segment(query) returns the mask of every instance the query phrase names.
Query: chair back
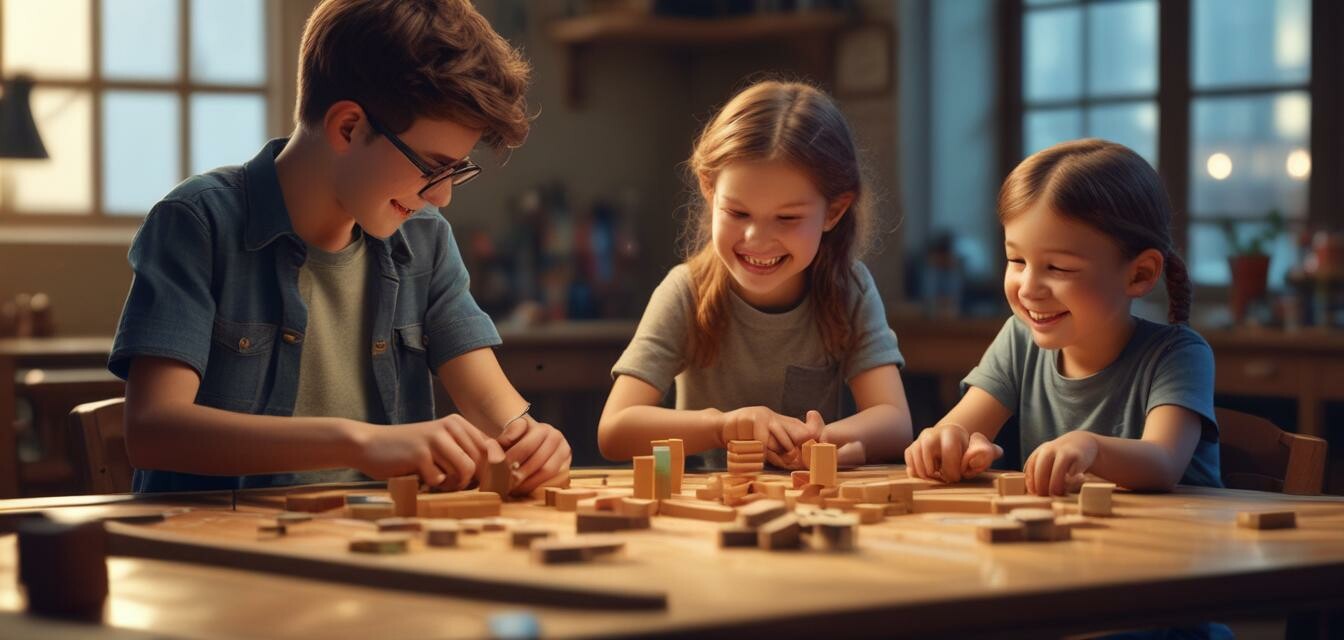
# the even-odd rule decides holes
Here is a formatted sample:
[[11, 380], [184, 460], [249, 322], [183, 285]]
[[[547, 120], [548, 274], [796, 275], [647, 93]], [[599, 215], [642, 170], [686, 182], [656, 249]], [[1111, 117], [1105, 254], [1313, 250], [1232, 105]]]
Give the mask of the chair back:
[[1220, 463], [1224, 485], [1229, 488], [1268, 491], [1299, 495], [1315, 495], [1320, 493], [1323, 487], [1327, 448], [1326, 441], [1317, 437], [1286, 432], [1264, 418], [1229, 409], [1215, 408], [1215, 416], [1220, 430]]
[[102, 494], [130, 492], [133, 469], [129, 461], [125, 443], [124, 398], [115, 398], [78, 405], [70, 412], [70, 447], [74, 467], [81, 480], [81, 488], [85, 493]]

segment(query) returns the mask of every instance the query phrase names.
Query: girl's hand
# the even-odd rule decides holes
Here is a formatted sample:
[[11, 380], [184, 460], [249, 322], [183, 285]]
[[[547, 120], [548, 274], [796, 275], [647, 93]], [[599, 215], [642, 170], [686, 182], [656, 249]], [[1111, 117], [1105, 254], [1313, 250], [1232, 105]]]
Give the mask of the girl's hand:
[[971, 433], [961, 425], [953, 423], [943, 423], [921, 431], [917, 439], [904, 451], [908, 476], [952, 483], [975, 476], [987, 469], [993, 461], [1002, 455], [1003, 450], [981, 433]]
[[1023, 469], [1026, 475], [1027, 492], [1042, 496], [1051, 495], [1062, 496], [1072, 491], [1077, 491], [1083, 482], [1083, 474], [1088, 471], [1096, 460], [1099, 448], [1095, 434], [1084, 431], [1074, 431], [1039, 446], [1027, 459]]
[[723, 413], [720, 422], [720, 431], [721, 445], [726, 447], [728, 442], [734, 440], [758, 440], [764, 443], [767, 460], [776, 466], [788, 466], [787, 460], [795, 456], [796, 449], [804, 442], [811, 438], [808, 426], [799, 420], [778, 414], [764, 406], [752, 406]]
[[496, 439], [505, 452], [505, 456], [513, 468], [513, 494], [525, 495], [558, 476], [568, 473], [572, 460], [572, 451], [563, 434], [550, 424], [538, 422], [525, 413], [521, 418], [513, 420]]
[[362, 445], [358, 457], [351, 466], [375, 479], [383, 479], [403, 475], [418, 474], [424, 483], [431, 486], [457, 490], [466, 488], [474, 478], [477, 469], [485, 460], [488, 438], [460, 415], [454, 414], [441, 419], [424, 422], [391, 426], [366, 424], [362, 426], [358, 437]]

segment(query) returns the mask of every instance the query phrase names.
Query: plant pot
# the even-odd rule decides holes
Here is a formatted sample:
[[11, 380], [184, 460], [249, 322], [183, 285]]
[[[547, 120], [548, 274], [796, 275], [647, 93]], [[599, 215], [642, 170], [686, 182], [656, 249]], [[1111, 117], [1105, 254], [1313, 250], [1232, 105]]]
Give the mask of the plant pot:
[[1270, 256], [1261, 254], [1247, 254], [1228, 257], [1231, 276], [1231, 289], [1230, 302], [1234, 324], [1241, 324], [1245, 318], [1246, 310], [1250, 302], [1266, 294]]

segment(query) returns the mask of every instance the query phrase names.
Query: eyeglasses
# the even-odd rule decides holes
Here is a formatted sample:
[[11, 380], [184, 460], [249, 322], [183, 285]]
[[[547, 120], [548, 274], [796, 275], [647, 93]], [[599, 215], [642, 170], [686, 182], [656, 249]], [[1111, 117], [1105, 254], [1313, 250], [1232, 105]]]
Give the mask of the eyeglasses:
[[446, 165], [434, 166], [425, 160], [396, 135], [382, 125], [365, 110], [365, 114], [371, 127], [390, 142], [421, 172], [427, 184], [416, 194], [423, 199], [430, 200], [424, 195], [447, 181], [453, 186], [459, 186], [468, 182], [475, 178], [481, 173], [482, 169], [468, 158]]

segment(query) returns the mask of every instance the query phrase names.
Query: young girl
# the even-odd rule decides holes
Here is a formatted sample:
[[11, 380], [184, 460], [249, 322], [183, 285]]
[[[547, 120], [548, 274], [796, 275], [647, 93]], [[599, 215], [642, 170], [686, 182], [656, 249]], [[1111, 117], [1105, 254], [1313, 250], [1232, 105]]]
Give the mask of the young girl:
[[[1005, 235], [1005, 295], [1014, 313], [974, 370], [964, 379], [965, 396], [935, 427], [924, 430], [904, 454], [910, 475], [953, 482], [982, 472], [1003, 451], [991, 442], [1009, 416], [1018, 415], [1028, 491], [1040, 495], [1060, 495], [1077, 488], [1085, 471], [1134, 490], [1168, 490], [1178, 483], [1221, 487], [1213, 395], [1213, 354], [1205, 340], [1187, 325], [1191, 290], [1185, 265], [1173, 247], [1169, 227], [1173, 211], [1157, 174], [1145, 160], [1124, 146], [1094, 138], [1059, 144], [1028, 157], [1008, 176], [999, 194], [998, 208]], [[1170, 302], [1167, 326], [1131, 316], [1130, 302], [1149, 293], [1164, 275]]]
[[[762, 82], [739, 93], [717, 115], [699, 136], [688, 164], [700, 197], [691, 219], [694, 247], [685, 263], [674, 268], [654, 292], [633, 341], [613, 368], [614, 385], [599, 424], [599, 444], [606, 458], [621, 459], [648, 453], [651, 439], [681, 438], [688, 453], [722, 448], [732, 439], [758, 439], [766, 444], [768, 461], [779, 466], [803, 466], [796, 449], [809, 439], [836, 444], [841, 465], [896, 459], [911, 439], [911, 420], [898, 369], [904, 363], [869, 271], [857, 260], [869, 215], [853, 135], [835, 104], [823, 92], [801, 83]], [[841, 383], [848, 383], [859, 412], [841, 419]], [[675, 378], [677, 390], [676, 410], [658, 406]]]

